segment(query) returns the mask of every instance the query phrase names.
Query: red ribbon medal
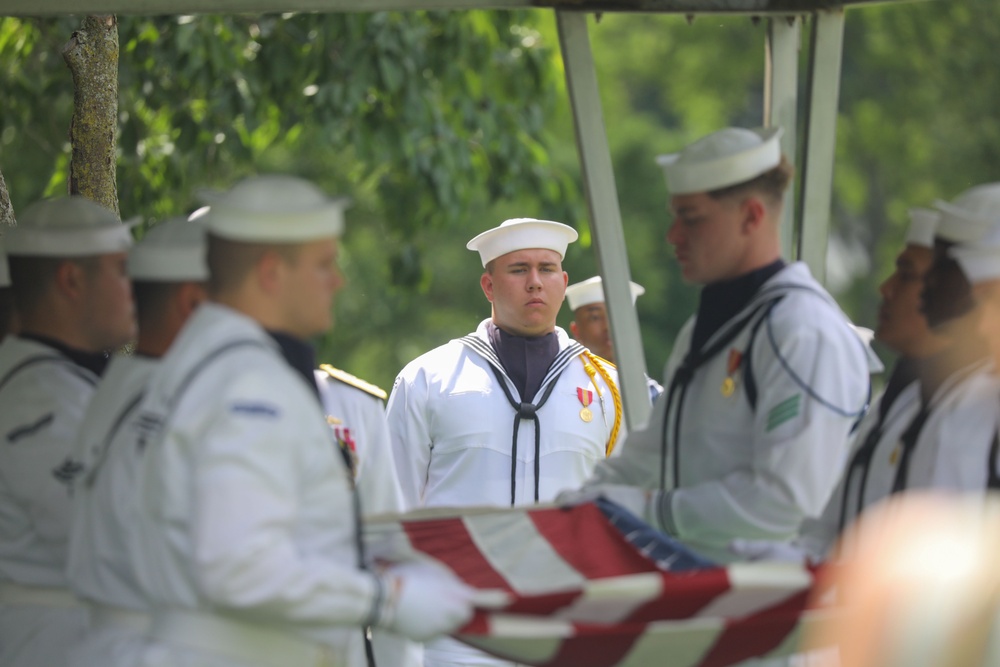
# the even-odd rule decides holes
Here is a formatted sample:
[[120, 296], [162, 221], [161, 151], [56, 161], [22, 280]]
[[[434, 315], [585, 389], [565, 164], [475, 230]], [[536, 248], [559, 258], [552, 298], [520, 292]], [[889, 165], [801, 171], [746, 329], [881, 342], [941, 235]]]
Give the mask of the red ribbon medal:
[[579, 413], [581, 418], [585, 422], [590, 422], [593, 418], [593, 414], [588, 406], [592, 403], [593, 397], [593, 393], [589, 390], [579, 387], [578, 386], [577, 393], [578, 397], [583, 407]]

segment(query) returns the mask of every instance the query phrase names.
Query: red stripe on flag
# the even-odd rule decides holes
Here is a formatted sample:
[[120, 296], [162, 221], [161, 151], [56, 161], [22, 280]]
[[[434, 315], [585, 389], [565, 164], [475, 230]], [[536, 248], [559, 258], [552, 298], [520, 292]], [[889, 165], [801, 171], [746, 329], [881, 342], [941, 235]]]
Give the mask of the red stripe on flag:
[[593, 502], [570, 508], [539, 509], [528, 513], [537, 530], [560, 556], [586, 579], [590, 580], [658, 570], [653, 562], [639, 553], [606, 518]]
[[587, 624], [574, 625], [577, 635], [568, 638], [562, 642], [556, 655], [539, 667], [562, 667], [571, 665], [575, 667], [605, 667], [616, 664], [625, 658], [632, 648], [637, 638], [643, 633], [645, 626], [641, 625], [621, 626], [603, 626]]
[[446, 565], [459, 577], [474, 587], [482, 589], [502, 589], [510, 591], [510, 587], [504, 577], [498, 573], [483, 555], [470, 536], [463, 520], [458, 518], [421, 521], [403, 521], [402, 525], [413, 547], [419, 551], [429, 554]]
[[810, 591], [806, 590], [791, 596], [783, 602], [741, 619], [729, 621], [710, 651], [706, 653], [698, 667], [722, 667], [734, 664], [743, 660], [764, 655], [777, 648], [794, 629], [800, 620], [800, 614], [806, 607], [809, 599]]
[[660, 620], [672, 620], [689, 618], [709, 604], [719, 595], [726, 592], [730, 589], [729, 579], [726, 570], [720, 567], [692, 572], [668, 573], [661, 573], [662, 588], [661, 595], [638, 607], [624, 620], [628, 622], [646, 622]]
[[547, 616], [570, 605], [583, 593], [578, 589], [573, 591], [541, 595], [532, 595], [517, 598], [503, 609], [503, 613]]

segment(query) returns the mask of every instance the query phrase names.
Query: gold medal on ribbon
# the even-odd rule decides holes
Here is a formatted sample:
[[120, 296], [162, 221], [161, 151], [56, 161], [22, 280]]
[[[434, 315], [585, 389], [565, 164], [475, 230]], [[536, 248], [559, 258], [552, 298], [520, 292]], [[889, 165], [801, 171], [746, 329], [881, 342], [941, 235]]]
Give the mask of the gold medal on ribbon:
[[582, 421], [589, 423], [593, 418], [593, 413], [588, 407], [593, 399], [593, 393], [589, 390], [579, 387], [577, 388], [577, 394], [580, 401], [583, 406], [579, 414]]
[[889, 460], [891, 464], [895, 465], [899, 459], [900, 453], [900, 447], [898, 446], [892, 450]]
[[730, 377], [726, 377], [723, 382], [720, 389], [722, 396], [728, 398], [734, 393], [735, 389], [735, 381]]
[[727, 362], [727, 376], [724, 380], [720, 388], [720, 392], [722, 396], [728, 398], [734, 394], [736, 387], [736, 382], [734, 378], [737, 371], [741, 366], [743, 358], [743, 354], [738, 350], [734, 348], [729, 351]]

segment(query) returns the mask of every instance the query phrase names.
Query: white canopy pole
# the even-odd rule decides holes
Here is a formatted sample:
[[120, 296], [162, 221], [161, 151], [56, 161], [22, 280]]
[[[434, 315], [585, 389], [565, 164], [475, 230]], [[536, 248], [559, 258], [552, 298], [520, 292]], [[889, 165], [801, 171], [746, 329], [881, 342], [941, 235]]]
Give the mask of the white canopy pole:
[[[798, 16], [769, 18], [766, 44], [765, 93], [765, 106], [764, 113], [765, 123], [768, 127], [779, 126], [784, 129], [780, 142], [782, 151], [792, 163], [796, 163], [797, 133], [798, 62], [800, 46], [802, 18]], [[782, 255], [790, 260], [796, 258], [795, 199], [794, 189], [790, 187], [786, 193], [781, 224], [781, 237]]]
[[645, 380], [645, 363], [638, 322], [629, 287], [630, 274], [612, 163], [604, 124], [596, 74], [589, 40], [586, 13], [557, 10], [556, 16], [568, 90], [575, 122], [575, 130], [584, 184], [590, 212], [592, 234], [602, 277], [624, 404], [624, 414], [627, 427], [633, 429], [647, 422], [651, 409], [648, 390]]
[[812, 19], [808, 81], [808, 104], [803, 161], [801, 167], [799, 207], [798, 221], [801, 227], [800, 256], [807, 264], [817, 280], [824, 283], [826, 275], [826, 253], [829, 234], [836, 139], [836, 130], [842, 57], [844, 22], [844, 9], [816, 12]]

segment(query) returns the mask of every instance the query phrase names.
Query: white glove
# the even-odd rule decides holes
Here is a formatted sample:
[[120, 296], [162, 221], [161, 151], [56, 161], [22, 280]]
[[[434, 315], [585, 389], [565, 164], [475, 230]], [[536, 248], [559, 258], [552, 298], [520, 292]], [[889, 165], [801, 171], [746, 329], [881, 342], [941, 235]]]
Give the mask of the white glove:
[[556, 497], [554, 502], [561, 507], [574, 507], [593, 501], [602, 496], [598, 487], [585, 487], [580, 489], [567, 489], [559, 492]]
[[598, 498], [604, 498], [621, 506], [639, 518], [648, 523], [651, 518], [651, 500], [654, 496], [654, 492], [633, 486], [613, 484], [598, 484], [577, 490], [560, 492], [555, 500], [559, 505], [571, 507], [594, 501]]
[[796, 543], [761, 540], [751, 540], [738, 538], [731, 541], [728, 547], [729, 551], [743, 559], [751, 561], [774, 561], [806, 564], [810, 561], [807, 551]]
[[445, 568], [426, 562], [410, 562], [389, 567], [379, 575], [383, 597], [375, 616], [374, 625], [419, 642], [452, 632], [468, 622], [472, 616], [475, 590], [463, 583]]

